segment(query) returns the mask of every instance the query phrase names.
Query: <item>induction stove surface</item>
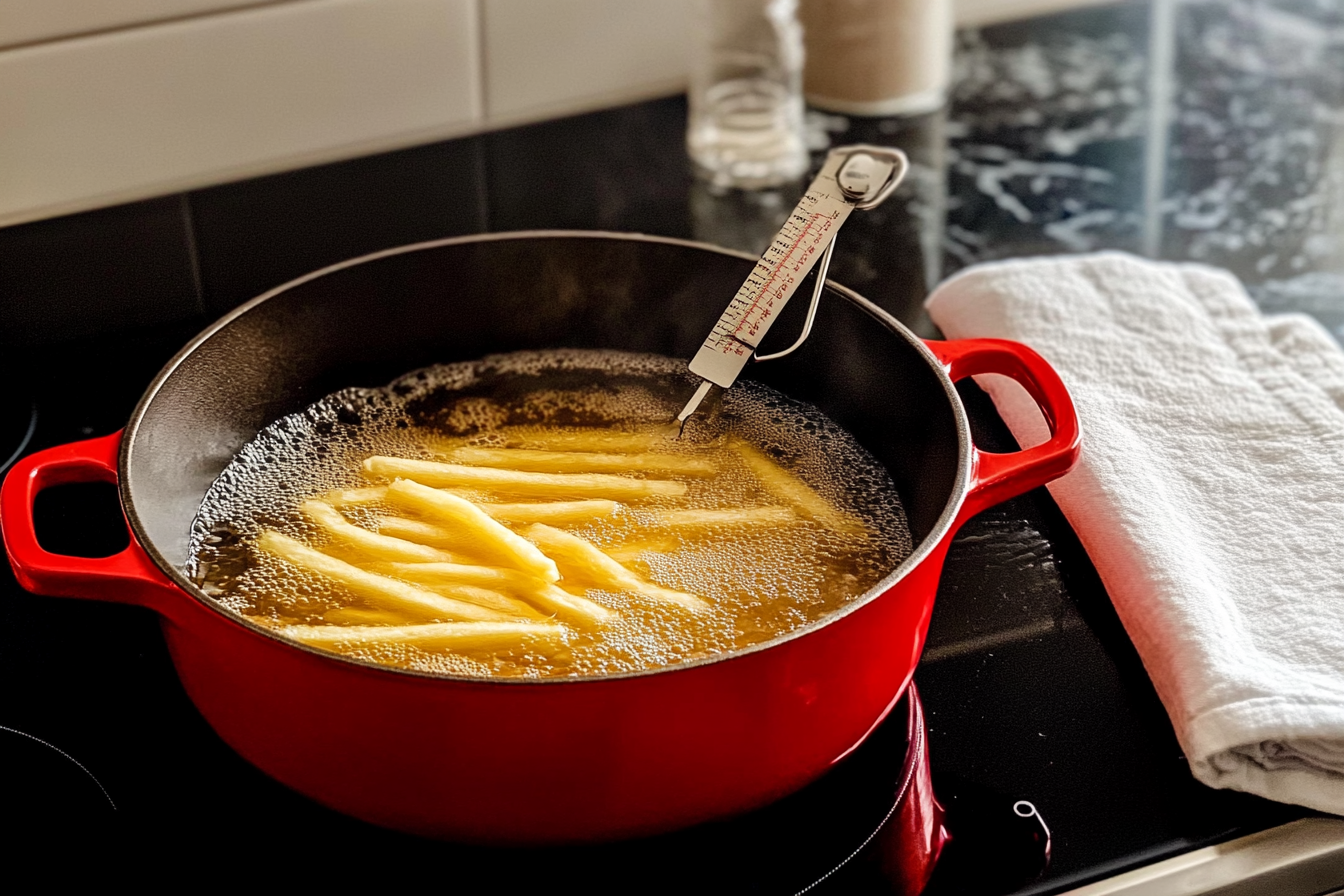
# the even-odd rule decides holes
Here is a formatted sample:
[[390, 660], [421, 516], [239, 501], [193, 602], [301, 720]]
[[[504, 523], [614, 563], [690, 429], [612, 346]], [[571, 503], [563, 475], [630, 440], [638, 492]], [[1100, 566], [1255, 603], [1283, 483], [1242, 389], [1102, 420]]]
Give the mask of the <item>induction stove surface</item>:
[[[1248, 0], [1167, 5], [1136, 0], [960, 33], [950, 107], [927, 117], [870, 120], [814, 115], [822, 142], [873, 142], [901, 147], [912, 160], [911, 177], [882, 209], [847, 225], [831, 276], [878, 303], [923, 336], [935, 336], [921, 303], [934, 283], [968, 264], [1022, 255], [1108, 249], [1217, 264], [1236, 272], [1265, 309], [1310, 311], [1339, 334], [1339, 254], [1312, 249], [1338, 244], [1339, 220], [1323, 214], [1338, 186], [1339, 66], [1320, 65], [1277, 72], [1260, 64], [1265, 58], [1316, 58], [1324, 27], [1339, 28], [1332, 4]], [[916, 683], [924, 705], [933, 782], [951, 836], [927, 893], [1056, 893], [1301, 819], [1307, 810], [1198, 784], [1090, 558], [1045, 490], [1036, 490], [969, 520], [950, 546]], [[116, 431], [162, 364], [210, 319], [276, 284], [333, 262], [402, 243], [488, 230], [586, 228], [702, 239], [755, 252], [793, 202], [721, 196], [694, 183], [684, 163], [685, 101], [671, 98], [199, 190], [149, 204], [164, 213], [164, 243], [191, 242], [174, 283], [197, 284], [181, 305], [197, 316], [161, 329], [134, 326], [90, 340], [53, 342], [22, 356], [0, 350], [0, 368], [37, 400], [38, 416], [29, 451]], [[345, 819], [269, 781], [218, 740], [182, 692], [153, 614], [126, 606], [29, 596], [0, 568], [0, 726], [39, 738], [74, 758], [103, 784], [124, 824], [149, 833], [129, 846], [147, 855], [164, 843], [215, 858], [216, 846], [338, 860], [344, 870], [394, 860], [440, 867], [456, 848], [414, 841]], [[51, 549], [107, 553], [125, 538], [114, 489], [55, 489], [39, 504], [39, 524]], [[969, 382], [960, 386], [977, 444], [989, 451], [1017, 448], [984, 395]], [[25, 237], [16, 259], [54, 284], [71, 261], [68, 241], [39, 246]], [[93, 253], [87, 231], [131, 225], [74, 215], [68, 224], [94, 269], [119, 263], [125, 251]], [[891, 892], [882, 876], [848, 876], [872, 864], [855, 858], [825, 884], [858, 894]], [[157, 281], [136, 293], [97, 298], [130, 318]], [[680, 857], [642, 865], [638, 881], [674, 879]], [[9, 407], [0, 432], [27, 431], [27, 412]], [[139, 215], [134, 233], [113, 245], [143, 244], [157, 233]], [[1249, 174], [1260, 184], [1245, 197], [1219, 188]], [[496, 855], [505, 874], [540, 856]], [[1209, 121], [1238, 121], [1235, 129], [1210, 137]], [[1050, 831], [1048, 866], [1041, 848], [1041, 818]], [[16, 441], [0, 434], [0, 462]], [[1026, 801], [1038, 814], [1022, 818], [1013, 809]], [[1204, 225], [1211, 207], [1228, 226]], [[1021, 866], [991, 882], [983, 872]], [[1228, 239], [1253, 229], [1267, 240]], [[1155, 39], [1168, 40], [1165, 69]]]
[[[1164, 715], [1082, 551], [1042, 490], [969, 520], [949, 551], [923, 662], [915, 675], [925, 704], [933, 790], [944, 807], [950, 840], [926, 893], [1048, 893], [1133, 865], [1300, 816], [1302, 811], [1239, 794], [1206, 790], [1190, 778]], [[241, 837], [255, 848], [268, 848], [263, 830], [283, 830], [286, 848], [341, 854], [352, 867], [372, 868], [381, 855], [494, 871], [505, 890], [541, 886], [543, 869], [563, 867], [592, 881], [591, 892], [620, 892], [636, 872], [662, 891], [901, 893], [887, 835], [905, 740], [896, 713], [848, 764], [803, 793], [756, 816], [632, 844], [574, 850], [499, 851], [417, 840], [343, 817], [269, 780], [225, 745], [197, 713], [178, 682], [155, 616], [147, 610], [96, 601], [39, 597], [22, 591], [7, 568], [0, 575], [0, 722], [26, 750], [41, 742], [69, 759], [61, 787], [78, 787], [84, 769], [115, 806], [109, 831], [133, 855], [139, 844], [169, 844], [187, 853]], [[129, 417], [146, 384], [201, 322], [45, 350], [26, 359], [26, 380], [38, 410], [22, 404], [11, 430], [33, 431], [26, 452], [112, 432]], [[128, 540], [114, 485], [62, 485], [43, 492], [34, 511], [40, 539], [48, 550], [84, 556], [109, 555]], [[978, 444], [991, 451], [1014, 448], [982, 393], [967, 384], [961, 388]]]

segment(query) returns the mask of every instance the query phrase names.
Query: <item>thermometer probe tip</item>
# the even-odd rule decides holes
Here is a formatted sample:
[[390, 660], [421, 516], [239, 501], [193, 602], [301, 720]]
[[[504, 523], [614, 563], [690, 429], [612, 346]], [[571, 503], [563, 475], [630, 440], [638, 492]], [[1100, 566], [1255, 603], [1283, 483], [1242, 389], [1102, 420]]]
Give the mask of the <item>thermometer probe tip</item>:
[[684, 431], [688, 419], [697, 409], [713, 385], [711, 381], [705, 379], [697, 389], [681, 412], [677, 415], [676, 420], [681, 424], [681, 431], [678, 436]]

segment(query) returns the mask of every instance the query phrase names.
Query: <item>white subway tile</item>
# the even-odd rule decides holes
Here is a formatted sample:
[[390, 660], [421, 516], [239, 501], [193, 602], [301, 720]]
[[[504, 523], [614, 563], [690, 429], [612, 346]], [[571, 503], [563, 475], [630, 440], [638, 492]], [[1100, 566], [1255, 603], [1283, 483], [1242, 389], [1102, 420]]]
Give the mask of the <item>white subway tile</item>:
[[0, 0], [0, 48], [98, 31], [258, 4], [258, 0]]
[[482, 127], [476, 13], [474, 0], [306, 0], [32, 46], [0, 52], [0, 226], [207, 184], [456, 135]]
[[482, 0], [486, 119], [491, 126], [538, 119], [669, 94], [684, 89], [687, 68], [689, 2], [683, 0]]

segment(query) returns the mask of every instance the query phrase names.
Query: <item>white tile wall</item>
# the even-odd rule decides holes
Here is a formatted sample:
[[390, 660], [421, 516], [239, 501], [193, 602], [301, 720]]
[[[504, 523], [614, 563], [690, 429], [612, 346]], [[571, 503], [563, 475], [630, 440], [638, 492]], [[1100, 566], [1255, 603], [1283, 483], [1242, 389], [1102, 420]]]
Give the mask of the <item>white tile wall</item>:
[[77, 210], [476, 130], [482, 126], [475, 7], [471, 0], [307, 0], [27, 47], [0, 54], [0, 225]]
[[[685, 85], [689, 0], [0, 0], [0, 226], [321, 162], [677, 92]], [[980, 23], [1106, 0], [954, 0], [961, 22]]]
[[115, 28], [263, 3], [269, 0], [0, 0], [0, 48]]
[[492, 127], [674, 93], [684, 89], [689, 36], [687, 24], [690, 0], [482, 0], [486, 115]]

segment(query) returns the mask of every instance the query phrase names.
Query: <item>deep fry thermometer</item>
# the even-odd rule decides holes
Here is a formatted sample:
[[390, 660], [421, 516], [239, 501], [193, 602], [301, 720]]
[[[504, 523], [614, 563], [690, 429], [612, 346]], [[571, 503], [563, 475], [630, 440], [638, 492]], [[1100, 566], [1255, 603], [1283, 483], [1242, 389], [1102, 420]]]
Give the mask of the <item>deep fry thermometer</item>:
[[[724, 311], [689, 364], [690, 371], [704, 380], [676, 419], [684, 425], [714, 385], [729, 389], [751, 358], [761, 361], [783, 357], [800, 347], [810, 333], [838, 230], [854, 209], [871, 209], [886, 199], [900, 183], [909, 168], [906, 156], [897, 149], [864, 145], [853, 145], [831, 149], [824, 165]], [[768, 355], [756, 355], [756, 349], [805, 276], [816, 266], [817, 274], [811, 303], [800, 339], [787, 349]]]

